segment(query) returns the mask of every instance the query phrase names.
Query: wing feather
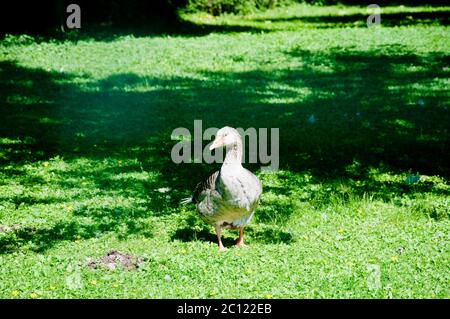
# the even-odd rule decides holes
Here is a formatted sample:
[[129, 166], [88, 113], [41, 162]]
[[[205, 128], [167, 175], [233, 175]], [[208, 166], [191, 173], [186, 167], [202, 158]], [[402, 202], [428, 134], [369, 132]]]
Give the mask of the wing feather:
[[202, 201], [206, 194], [207, 194], [213, 191], [217, 191], [217, 187], [216, 184], [219, 177], [220, 179], [220, 172], [219, 170], [211, 173], [202, 181], [197, 184], [194, 190], [192, 197], [192, 201], [195, 205], [196, 204]]

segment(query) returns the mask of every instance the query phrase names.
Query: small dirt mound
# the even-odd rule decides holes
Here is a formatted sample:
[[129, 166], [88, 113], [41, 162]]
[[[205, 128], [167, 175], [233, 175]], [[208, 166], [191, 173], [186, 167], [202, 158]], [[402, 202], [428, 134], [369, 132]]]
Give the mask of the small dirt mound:
[[130, 254], [122, 253], [116, 250], [111, 250], [104, 256], [97, 260], [90, 258], [87, 259], [87, 266], [92, 269], [105, 268], [110, 270], [114, 270], [120, 268], [127, 270], [137, 270], [144, 260], [142, 257], [135, 257]]

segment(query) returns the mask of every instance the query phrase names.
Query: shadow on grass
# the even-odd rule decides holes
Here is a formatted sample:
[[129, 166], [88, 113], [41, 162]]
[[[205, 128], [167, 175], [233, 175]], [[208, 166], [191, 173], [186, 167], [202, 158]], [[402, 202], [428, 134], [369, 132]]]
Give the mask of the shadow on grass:
[[[367, 27], [368, 13], [357, 13], [359, 14], [309, 15], [280, 18], [247, 18], [243, 21], [265, 22], [266, 24], [255, 25], [235, 24], [231, 23], [223, 24], [215, 24], [197, 23], [184, 19], [177, 15], [169, 18], [154, 17], [138, 22], [131, 19], [127, 22], [83, 22], [83, 28], [70, 30], [63, 32], [58, 28], [49, 30], [42, 30], [36, 34], [35, 41], [40, 42], [71, 41], [75, 42], [84, 40], [109, 42], [121, 37], [149, 37], [165, 35], [170, 36], [195, 37], [207, 35], [213, 33], [228, 33], [241, 32], [252, 33], [271, 32], [296, 28], [324, 28]], [[450, 19], [449, 11], [442, 11], [426, 12], [419, 11], [415, 12], [381, 13], [381, 22], [384, 27], [410, 26], [417, 25], [449, 25]], [[28, 33], [33, 34], [33, 29], [27, 29]], [[7, 46], [9, 42], [3, 41], [3, 45]], [[290, 24], [278, 24], [286, 22]]]
[[10, 253], [19, 250], [25, 246], [29, 249], [36, 252], [42, 252], [53, 247], [53, 246], [62, 241], [74, 241], [87, 239], [97, 237], [106, 232], [114, 232], [119, 239], [124, 239], [133, 234], [137, 234], [149, 238], [153, 237], [151, 228], [145, 227], [131, 220], [128, 220], [124, 222], [120, 221], [111, 223], [107, 222], [88, 225], [78, 222], [60, 222], [48, 228], [40, 228], [30, 227], [18, 228], [10, 233], [2, 234], [0, 241], [0, 254]]
[[[200, 241], [217, 243], [217, 237], [214, 233], [212, 226], [207, 226], [194, 215], [190, 214], [180, 222], [180, 226], [169, 236], [172, 241], [178, 240], [183, 242]], [[250, 243], [277, 244], [281, 243], [288, 244], [294, 242], [294, 237], [292, 233], [286, 231], [275, 225], [269, 225], [259, 224], [255, 226], [253, 225], [245, 227], [244, 232], [245, 241]], [[225, 246], [231, 246], [235, 244], [238, 237], [238, 230], [231, 230], [222, 233], [222, 240]], [[234, 235], [232, 238], [230, 233]]]
[[[261, 230], [256, 230], [250, 226], [245, 228], [244, 235], [245, 241], [250, 243], [273, 244], [278, 244], [282, 243], [287, 244], [294, 242], [294, 238], [291, 233], [284, 231], [267, 227], [267, 229]], [[217, 243], [217, 236], [207, 229], [198, 230], [191, 227], [186, 227], [184, 228], [178, 228], [171, 236], [171, 240], [178, 240], [183, 242], [200, 241]], [[225, 246], [231, 246], [235, 244], [238, 237], [237, 230], [235, 236], [233, 238], [228, 235], [223, 236], [222, 241]]]
[[[217, 243], [217, 238], [215, 234], [206, 228], [202, 229], [194, 229], [190, 227], [186, 227], [184, 228], [178, 228], [171, 236], [171, 240], [174, 241], [176, 240], [184, 242], [199, 241]], [[222, 241], [225, 246], [230, 246], [236, 243], [236, 239], [228, 236], [222, 236]]]
[[25, 246], [29, 249], [36, 252], [42, 252], [53, 247], [53, 246], [62, 241], [74, 241], [87, 239], [97, 237], [104, 233], [110, 232], [114, 232], [118, 239], [125, 239], [129, 236], [135, 234], [149, 238], [153, 237], [152, 226], [140, 220], [128, 216], [128, 212], [122, 212], [118, 210], [111, 210], [103, 209], [101, 214], [90, 216], [95, 222], [91, 223], [84, 223], [78, 220], [65, 222], [59, 222], [49, 227], [40, 228], [34, 227], [14, 227], [11, 232], [0, 233], [0, 254], [10, 253], [19, 250]]
[[[215, 165], [195, 164], [174, 165], [170, 157], [171, 148], [177, 142], [170, 139], [172, 130], [183, 126], [193, 131], [193, 120], [202, 118], [204, 127], [280, 127], [280, 168], [293, 174], [308, 172], [321, 183], [334, 187], [337, 181], [362, 180], [363, 188], [355, 187], [355, 192], [374, 192], [387, 201], [394, 195], [424, 191], [440, 193], [438, 189], [424, 186], [420, 189], [374, 181], [367, 173], [369, 169], [383, 167], [395, 173], [407, 172], [450, 177], [449, 98], [444, 83], [449, 76], [449, 55], [437, 52], [419, 56], [401, 47], [381, 47], [377, 50], [367, 52], [340, 48], [319, 52], [299, 49], [284, 53], [291, 59], [298, 61], [299, 68], [224, 73], [197, 71], [207, 81], [189, 77], [155, 78], [128, 73], [116, 74], [96, 82], [87, 76], [25, 68], [11, 61], [0, 61], [0, 174], [34, 188], [55, 182], [62, 190], [83, 189], [82, 183], [93, 184], [92, 189], [101, 194], [115, 194], [138, 201], [139, 205], [118, 204], [113, 208], [83, 204], [72, 214], [75, 221], [57, 224], [50, 228], [18, 230], [3, 238], [0, 246], [17, 249], [30, 242], [39, 250], [45, 250], [61, 240], [74, 240], [74, 235], [89, 238], [108, 231], [121, 231], [124, 237], [136, 233], [147, 234], [137, 223], [144, 218], [176, 213], [180, 199], [188, 195], [195, 185]], [[32, 172], [23, 175], [23, 166], [56, 157], [71, 161], [84, 159], [108, 164], [96, 167], [85, 164], [57, 172], [53, 180], [47, 181]], [[182, 240], [199, 239], [210, 240], [212, 233], [201, 230], [189, 236], [189, 225], [176, 230], [174, 238]], [[268, 214], [279, 214], [281, 220], [287, 220], [292, 209], [270, 200], [263, 209]], [[2, 195], [2, 202], [29, 205], [47, 202], [25, 195]], [[254, 235], [257, 241], [264, 242], [268, 238], [278, 238], [282, 242], [289, 242], [289, 235], [265, 230]], [[91, 189], [86, 189], [86, 194], [62, 199], [61, 202], [89, 198]], [[291, 190], [287, 187], [268, 191], [288, 196]], [[358, 165], [358, 171], [348, 171], [356, 161]], [[76, 84], [80, 77], [90, 85]], [[168, 194], [158, 189], [169, 188]], [[249, 166], [254, 171], [259, 165]]]
[[[271, 30], [267, 28], [257, 26], [231, 25], [198, 24], [187, 20], [180, 19], [176, 19], [169, 22], [149, 24], [136, 25], [118, 25], [110, 23], [85, 23], [82, 29], [74, 29], [63, 32], [59, 29], [55, 30], [48, 30], [36, 34], [32, 32], [26, 33], [33, 36], [33, 42], [41, 43], [42, 42], [62, 42], [95, 41], [110, 42], [122, 37], [132, 37], [136, 38], [147, 37], [175, 36], [186, 37], [192, 37], [205, 36], [212, 33], [236, 33], [240, 32], [253, 33], [270, 32]], [[0, 29], [0, 40], [3, 46], [7, 46], [12, 43], [5, 39], [6, 32], [2, 34]], [[27, 39], [21, 39], [22, 43], [26, 43]]]
[[[305, 16], [299, 16], [279, 18], [255, 18], [249, 19], [255, 21], [269, 21], [274, 23], [281, 22], [303, 23], [309, 25], [319, 28], [355, 27], [363, 27], [367, 28], [367, 19], [370, 14], [359, 14], [331, 15]], [[446, 26], [450, 24], [450, 11], [436, 11], [434, 12], [417, 12], [381, 13], [381, 26], [388, 27], [422, 25], [442, 25]]]

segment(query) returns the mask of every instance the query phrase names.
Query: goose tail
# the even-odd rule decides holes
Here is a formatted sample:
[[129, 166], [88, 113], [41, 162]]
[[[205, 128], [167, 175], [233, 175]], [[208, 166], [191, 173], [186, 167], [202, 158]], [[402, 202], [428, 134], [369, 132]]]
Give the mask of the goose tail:
[[192, 203], [192, 195], [191, 197], [183, 198], [180, 202], [180, 204], [185, 205], [190, 204], [188, 203]]

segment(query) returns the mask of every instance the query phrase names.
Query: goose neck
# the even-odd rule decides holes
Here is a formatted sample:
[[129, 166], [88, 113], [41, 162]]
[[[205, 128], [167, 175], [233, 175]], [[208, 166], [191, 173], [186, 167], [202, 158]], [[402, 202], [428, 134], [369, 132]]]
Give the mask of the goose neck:
[[241, 142], [237, 142], [237, 143], [233, 145], [229, 148], [227, 148], [226, 153], [225, 159], [223, 165], [236, 165], [241, 166], [242, 164], [242, 144]]

